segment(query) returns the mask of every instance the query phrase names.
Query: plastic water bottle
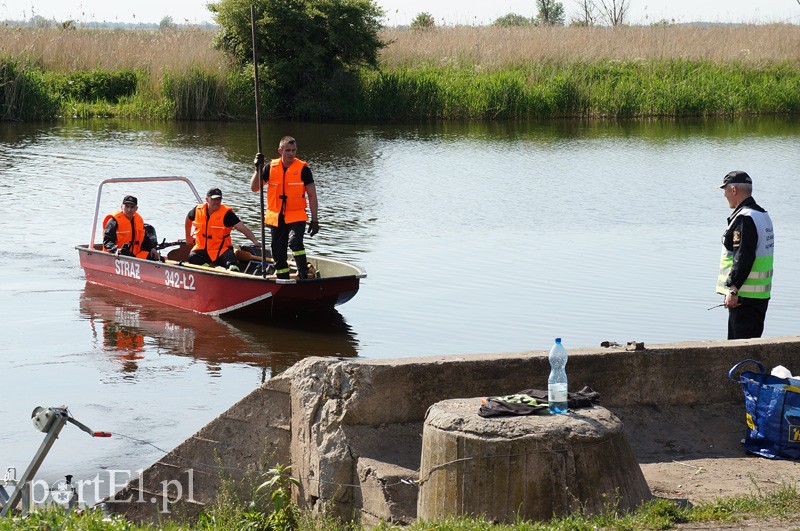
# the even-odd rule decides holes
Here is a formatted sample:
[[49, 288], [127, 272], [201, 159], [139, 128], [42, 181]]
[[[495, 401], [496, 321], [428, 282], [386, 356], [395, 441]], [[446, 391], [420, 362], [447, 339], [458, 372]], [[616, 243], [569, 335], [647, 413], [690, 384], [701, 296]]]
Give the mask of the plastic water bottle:
[[550, 414], [566, 414], [568, 410], [568, 383], [565, 368], [567, 361], [567, 353], [561, 342], [561, 338], [556, 338], [555, 343], [551, 349], [548, 357], [551, 368], [548, 380], [548, 398]]

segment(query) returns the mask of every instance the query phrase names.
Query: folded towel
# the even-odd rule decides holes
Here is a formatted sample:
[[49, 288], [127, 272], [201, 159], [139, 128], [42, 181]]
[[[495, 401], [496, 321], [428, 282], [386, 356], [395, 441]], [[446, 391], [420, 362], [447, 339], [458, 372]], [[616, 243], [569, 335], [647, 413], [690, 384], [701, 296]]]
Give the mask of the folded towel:
[[[547, 391], [535, 389], [527, 389], [512, 395], [489, 397], [483, 400], [478, 413], [482, 417], [540, 414], [549, 414]], [[588, 407], [599, 404], [600, 394], [587, 386], [579, 391], [568, 393], [568, 408], [573, 409]]]

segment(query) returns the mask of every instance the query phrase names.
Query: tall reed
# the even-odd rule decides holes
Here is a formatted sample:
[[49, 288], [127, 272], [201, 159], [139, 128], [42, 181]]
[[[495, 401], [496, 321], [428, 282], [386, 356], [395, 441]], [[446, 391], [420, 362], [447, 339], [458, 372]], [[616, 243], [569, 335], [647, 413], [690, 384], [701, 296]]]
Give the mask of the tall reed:
[[379, 120], [413, 119], [481, 119], [551, 117], [592, 117], [695, 116], [776, 113], [800, 113], [800, 69], [787, 63], [759, 66], [740, 64], [719, 64], [708, 61], [664, 60], [642, 61], [603, 61], [591, 63], [539, 63], [502, 70], [483, 71], [475, 67], [442, 67], [398, 68], [390, 72], [363, 72], [363, 118]]
[[47, 88], [40, 71], [15, 59], [0, 55], [0, 120], [27, 120], [53, 117], [57, 114], [59, 107], [58, 103], [51, 95]]
[[756, 65], [783, 62], [800, 65], [800, 25], [775, 24], [771, 25], [705, 25], [636, 26], [615, 28], [599, 27], [475, 27], [467, 26], [447, 27], [424, 31], [385, 29], [381, 37], [390, 44], [381, 53], [382, 66], [387, 69], [424, 65], [439, 66], [478, 66], [482, 69], [496, 70], [518, 65], [542, 62], [593, 62], [605, 60], [701, 60], [722, 63], [742, 63]]
[[[483, 27], [448, 27], [424, 31], [384, 30], [383, 37], [388, 43], [381, 55], [381, 70], [362, 70], [325, 81], [305, 93], [293, 110], [294, 118], [336, 120], [522, 119], [534, 117], [609, 116], [619, 117], [728, 115], [770, 113], [800, 113], [800, 26], [785, 25], [762, 26], [667, 26], [610, 28], [546, 27], [507, 28]], [[252, 72], [239, 70], [211, 47], [213, 32], [205, 30], [172, 31], [27, 29], [0, 27], [0, 58], [3, 54], [0, 119], [111, 115], [163, 119], [232, 119], [252, 116]], [[262, 115], [271, 117], [277, 105], [267, 84], [262, 87]]]
[[210, 71], [226, 70], [228, 63], [223, 53], [212, 48], [213, 31], [200, 29], [185, 29], [164, 31], [156, 30], [81, 29], [67, 30], [57, 28], [41, 29], [0, 26], [0, 55], [31, 58], [45, 69], [63, 72], [95, 69], [116, 70], [125, 69], [148, 70], [159, 76], [162, 71], [186, 72], [199, 65]]

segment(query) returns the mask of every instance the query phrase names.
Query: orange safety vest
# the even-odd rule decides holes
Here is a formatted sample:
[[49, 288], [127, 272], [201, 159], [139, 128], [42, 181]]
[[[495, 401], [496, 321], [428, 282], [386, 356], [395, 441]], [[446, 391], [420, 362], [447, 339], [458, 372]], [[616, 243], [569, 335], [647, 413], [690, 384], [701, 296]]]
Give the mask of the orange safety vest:
[[112, 214], [107, 215], [103, 222], [103, 229], [111, 218], [115, 219], [117, 223], [116, 238], [116, 244], [118, 248], [130, 243], [130, 250], [136, 257], [146, 259], [149, 255], [149, 251], [141, 249], [145, 236], [145, 232], [143, 219], [138, 213], [134, 213], [132, 224], [121, 210]]
[[267, 194], [267, 210], [264, 221], [266, 225], [277, 227], [280, 213], [284, 214], [284, 220], [287, 224], [302, 221], [307, 221], [305, 186], [301, 178], [302, 170], [308, 164], [298, 159], [294, 160], [290, 166], [284, 171], [281, 159], [272, 159], [270, 165]]
[[196, 206], [195, 213], [195, 219], [193, 220], [195, 243], [192, 251], [205, 250], [213, 262], [228, 249], [231, 245], [230, 235], [232, 231], [232, 227], [225, 227], [224, 223], [224, 219], [227, 212], [233, 209], [223, 204], [209, 217], [207, 215], [208, 204], [204, 204]]

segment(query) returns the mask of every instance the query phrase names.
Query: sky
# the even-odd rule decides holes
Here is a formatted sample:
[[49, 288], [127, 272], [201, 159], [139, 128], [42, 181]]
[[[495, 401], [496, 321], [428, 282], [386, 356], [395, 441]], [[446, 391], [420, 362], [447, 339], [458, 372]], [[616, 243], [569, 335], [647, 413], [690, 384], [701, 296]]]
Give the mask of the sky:
[[[78, 22], [128, 22], [157, 23], [168, 15], [177, 24], [197, 24], [214, 21], [206, 7], [208, 0], [138, 0], [134, 1], [104, 0], [0, 0], [0, 20], [23, 20], [35, 15], [60, 21], [72, 19]], [[800, 24], [800, 2], [796, 0], [630, 0], [628, 23], [645, 24], [666, 20], [677, 22], [698, 22], [759, 23], [780, 22]], [[535, 0], [377, 0], [377, 4], [386, 12], [384, 23], [390, 26], [407, 25], [419, 12], [427, 12], [434, 16], [437, 25], [459, 25], [489, 24], [498, 17], [510, 13], [531, 17], [536, 15]], [[561, 0], [568, 19], [577, 13], [578, 0]]]

